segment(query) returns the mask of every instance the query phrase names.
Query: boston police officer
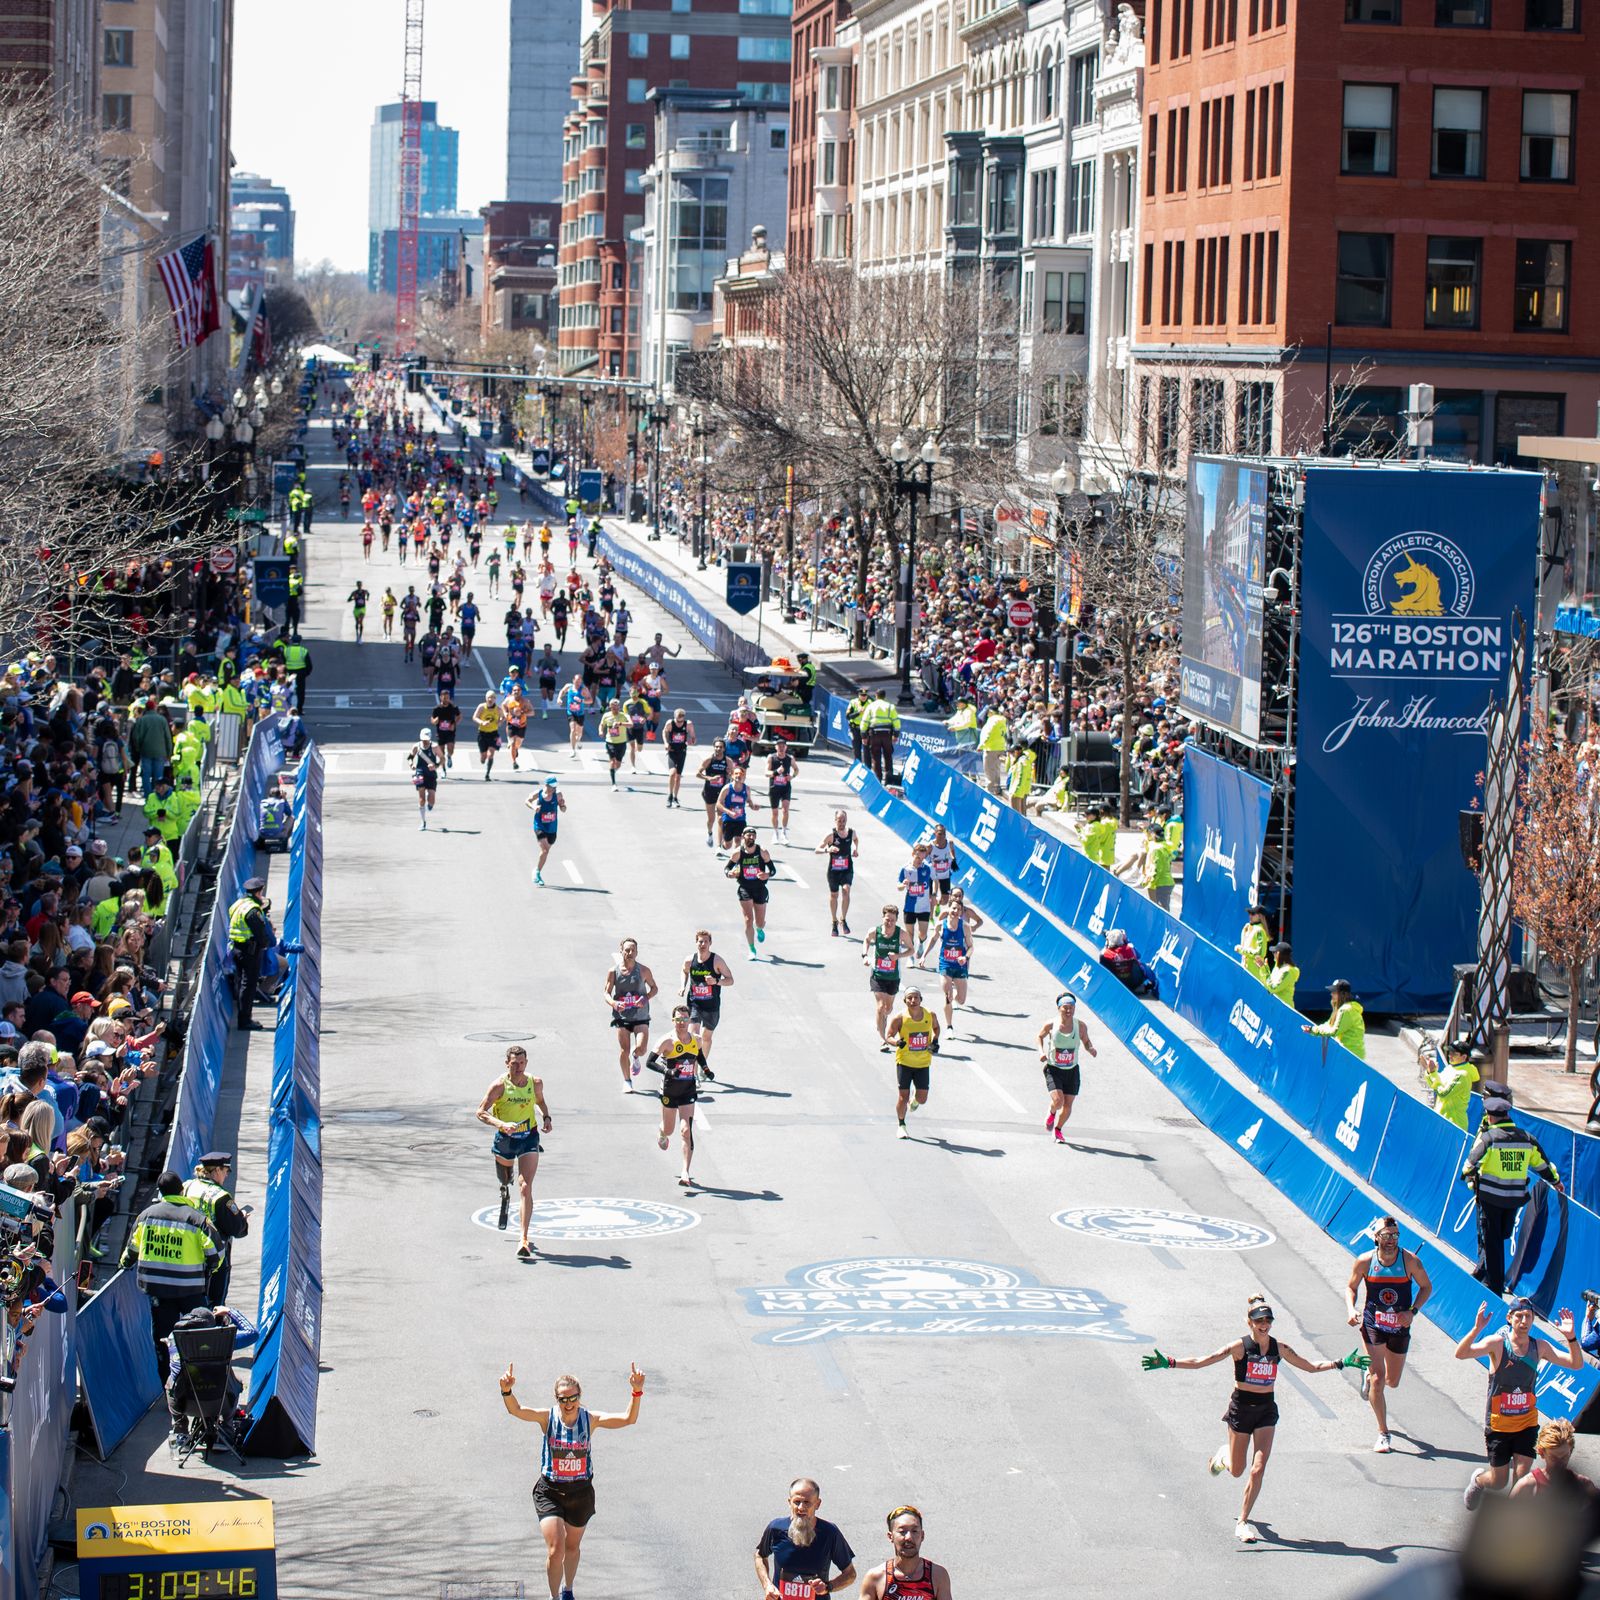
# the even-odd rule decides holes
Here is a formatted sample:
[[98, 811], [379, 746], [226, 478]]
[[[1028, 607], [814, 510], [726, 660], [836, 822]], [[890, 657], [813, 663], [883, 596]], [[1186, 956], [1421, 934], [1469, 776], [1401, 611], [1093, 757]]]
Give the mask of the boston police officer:
[[1498, 1296], [1504, 1293], [1504, 1247], [1513, 1230], [1517, 1213], [1528, 1198], [1530, 1179], [1535, 1172], [1561, 1192], [1561, 1179], [1536, 1141], [1513, 1121], [1509, 1099], [1489, 1095], [1484, 1102], [1484, 1117], [1477, 1139], [1468, 1153], [1461, 1175], [1475, 1191], [1479, 1253], [1474, 1275]]
[[151, 1298], [152, 1328], [158, 1372], [164, 1376], [169, 1371], [167, 1337], [183, 1314], [206, 1303], [206, 1287], [220, 1250], [203, 1213], [182, 1195], [183, 1181], [178, 1173], [167, 1169], [158, 1177], [158, 1198], [139, 1215], [121, 1261], [123, 1268], [137, 1262], [137, 1286]]
[[215, 1150], [202, 1155], [196, 1163], [195, 1176], [183, 1186], [183, 1197], [203, 1214], [215, 1234], [219, 1247], [219, 1254], [208, 1285], [207, 1296], [210, 1306], [220, 1306], [226, 1303], [231, 1267], [231, 1241], [248, 1235], [248, 1218], [223, 1184], [232, 1166], [232, 1154]]
[[228, 916], [228, 936], [236, 968], [237, 1002], [237, 1027], [242, 1030], [259, 1028], [253, 1019], [253, 1007], [260, 978], [262, 956], [272, 943], [266, 917], [270, 904], [265, 894], [266, 884], [261, 877], [252, 877], [243, 883], [239, 897], [230, 905]]

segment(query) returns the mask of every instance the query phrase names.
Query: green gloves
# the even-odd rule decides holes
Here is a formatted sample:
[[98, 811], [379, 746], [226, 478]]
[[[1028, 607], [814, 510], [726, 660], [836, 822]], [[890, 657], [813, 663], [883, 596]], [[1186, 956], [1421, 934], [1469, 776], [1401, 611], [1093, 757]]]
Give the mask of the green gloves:
[[1340, 1360], [1337, 1364], [1341, 1368], [1367, 1370], [1371, 1367], [1370, 1357], [1358, 1351], [1353, 1350]]
[[1156, 1370], [1171, 1369], [1174, 1364], [1172, 1360], [1164, 1355], [1157, 1349], [1152, 1354], [1148, 1354], [1141, 1357], [1141, 1367], [1145, 1372]]

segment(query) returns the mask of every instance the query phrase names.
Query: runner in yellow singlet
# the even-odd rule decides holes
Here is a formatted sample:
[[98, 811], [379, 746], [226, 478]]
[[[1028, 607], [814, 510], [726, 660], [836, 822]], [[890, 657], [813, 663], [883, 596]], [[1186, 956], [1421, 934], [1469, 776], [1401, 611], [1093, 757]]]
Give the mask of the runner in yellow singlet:
[[540, 1079], [528, 1076], [528, 1056], [524, 1047], [514, 1044], [506, 1052], [504, 1073], [491, 1084], [478, 1110], [476, 1119], [495, 1129], [493, 1151], [500, 1190], [498, 1226], [503, 1232], [509, 1223], [509, 1186], [514, 1165], [517, 1174], [521, 1209], [520, 1245], [517, 1252], [519, 1259], [530, 1260], [534, 1252], [529, 1239], [532, 1202], [532, 1186], [541, 1153], [540, 1130], [535, 1126], [536, 1118], [542, 1122], [542, 1132], [551, 1132], [552, 1122]]
[[912, 986], [905, 992], [903, 1009], [890, 1019], [887, 1030], [888, 1039], [894, 1045], [897, 1074], [897, 1138], [909, 1138], [905, 1119], [909, 1110], [918, 1109], [927, 1102], [932, 1057], [939, 1049], [940, 1024], [932, 1010], [923, 1008], [921, 989]]
[[484, 781], [490, 781], [494, 756], [499, 744], [502, 715], [494, 690], [486, 690], [483, 701], [473, 710], [472, 719], [476, 727], [480, 762], [484, 769]]

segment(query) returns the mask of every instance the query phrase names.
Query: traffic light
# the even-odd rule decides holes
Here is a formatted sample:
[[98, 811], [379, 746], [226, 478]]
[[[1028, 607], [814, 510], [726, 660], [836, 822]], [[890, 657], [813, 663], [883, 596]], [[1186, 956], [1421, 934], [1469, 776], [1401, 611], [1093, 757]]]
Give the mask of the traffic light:
[[370, 348], [369, 357], [369, 371], [372, 373], [377, 373], [380, 365], [380, 351], [376, 343]]

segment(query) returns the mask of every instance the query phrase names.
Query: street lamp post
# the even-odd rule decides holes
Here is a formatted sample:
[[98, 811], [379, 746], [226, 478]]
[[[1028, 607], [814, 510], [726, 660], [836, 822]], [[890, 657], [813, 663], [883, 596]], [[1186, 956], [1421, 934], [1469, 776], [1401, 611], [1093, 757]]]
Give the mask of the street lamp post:
[[782, 618], [785, 623], [793, 623], [795, 619], [795, 587], [793, 573], [795, 553], [795, 481], [794, 468], [792, 463], [785, 466], [785, 504], [786, 518], [784, 584], [782, 603]]
[[[1069, 772], [1072, 755], [1072, 710], [1075, 620], [1070, 605], [1062, 606], [1060, 593], [1055, 597], [1059, 622], [1065, 629], [1065, 649], [1058, 659], [1058, 672], [1062, 685], [1062, 712], [1061, 735], [1064, 762]], [[1068, 545], [1068, 501], [1077, 489], [1077, 479], [1071, 468], [1063, 461], [1051, 476], [1050, 482], [1056, 496], [1058, 521], [1057, 528], [1058, 548], [1063, 552], [1065, 564], [1062, 570], [1070, 591], [1072, 553]]]
[[900, 630], [899, 665], [900, 687], [897, 704], [905, 707], [914, 703], [911, 685], [911, 667], [914, 631], [916, 536], [917, 499], [931, 499], [934, 470], [939, 458], [936, 441], [929, 434], [918, 453], [919, 462], [910, 465], [912, 453], [909, 442], [898, 436], [889, 449], [895, 472], [896, 497], [909, 500], [909, 517], [905, 559], [900, 572], [900, 598], [902, 621]]
[[660, 501], [661, 497], [660, 448], [661, 432], [668, 419], [668, 412], [656, 391], [651, 391], [648, 397], [648, 420], [652, 435], [652, 480], [651, 497], [652, 531], [649, 537], [652, 541], [659, 541], [661, 537]]
[[709, 441], [713, 428], [710, 418], [697, 409], [693, 414], [691, 433], [699, 441], [701, 474], [700, 505], [695, 552], [698, 570], [706, 571], [708, 549], [710, 544], [709, 521]]
[[641, 420], [649, 409], [649, 398], [629, 390], [626, 402], [628, 418], [629, 491], [627, 509], [627, 520], [632, 522], [637, 492], [638, 462], [641, 427]]

